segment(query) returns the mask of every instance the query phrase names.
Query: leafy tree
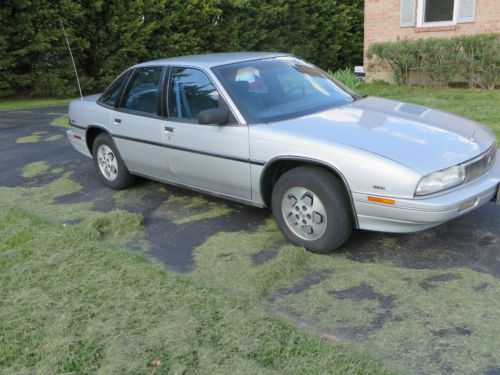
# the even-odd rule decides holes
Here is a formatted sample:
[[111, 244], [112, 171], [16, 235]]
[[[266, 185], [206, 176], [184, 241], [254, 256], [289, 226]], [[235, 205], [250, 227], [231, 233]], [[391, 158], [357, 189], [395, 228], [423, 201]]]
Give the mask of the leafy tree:
[[132, 64], [149, 59], [208, 52], [243, 51], [251, 50], [292, 52], [311, 61], [324, 69], [333, 70], [343, 66], [351, 66], [362, 61], [363, 0], [4, 0], [0, 8], [0, 95], [76, 95], [77, 91], [71, 63], [59, 22], [63, 21], [67, 31], [85, 92], [101, 90], [121, 71]]
[[[78, 10], [71, 1], [61, 0], [56, 2], [45, 0], [32, 1], [24, 0], [6, 0], [0, 9], [0, 36], [0, 66], [2, 89], [8, 93], [14, 92], [19, 95], [32, 95], [43, 94], [47, 95], [68, 94], [67, 80], [71, 75], [71, 66], [61, 60], [62, 56], [67, 56], [67, 49], [61, 42], [62, 33], [59, 24], [60, 14], [71, 14], [71, 21], [77, 20], [79, 14]], [[72, 44], [77, 48], [83, 41], [76, 37]]]

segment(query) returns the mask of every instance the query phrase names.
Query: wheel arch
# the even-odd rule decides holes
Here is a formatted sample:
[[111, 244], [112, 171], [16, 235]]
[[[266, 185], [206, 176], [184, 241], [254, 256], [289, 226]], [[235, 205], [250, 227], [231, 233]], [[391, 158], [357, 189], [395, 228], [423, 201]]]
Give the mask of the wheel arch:
[[116, 144], [110, 132], [105, 127], [98, 125], [91, 125], [86, 128], [85, 139], [87, 147], [91, 155], [93, 154], [93, 144], [98, 135], [103, 133], [107, 134], [110, 137], [114, 144], [117, 149], [118, 149]]
[[349, 199], [352, 217], [356, 228], [359, 228], [353, 197], [349, 185], [345, 177], [338, 168], [326, 162], [311, 158], [295, 156], [280, 156], [272, 159], [265, 164], [260, 177], [260, 191], [263, 202], [268, 207], [270, 207], [271, 198], [273, 187], [274, 185], [281, 175], [294, 168], [301, 166], [316, 166], [327, 170], [338, 178], [342, 183]]

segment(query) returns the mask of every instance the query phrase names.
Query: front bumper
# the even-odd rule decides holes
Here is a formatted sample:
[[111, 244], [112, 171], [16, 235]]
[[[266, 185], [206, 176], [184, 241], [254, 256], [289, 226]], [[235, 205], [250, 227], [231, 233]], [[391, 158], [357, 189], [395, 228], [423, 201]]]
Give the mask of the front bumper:
[[408, 199], [395, 199], [396, 204], [391, 205], [369, 202], [366, 194], [353, 193], [354, 203], [360, 229], [379, 231], [383, 232], [406, 233], [428, 229], [453, 219], [469, 212], [493, 200], [500, 204], [500, 157], [497, 157], [494, 167], [486, 174], [480, 178], [466, 185], [428, 198]]

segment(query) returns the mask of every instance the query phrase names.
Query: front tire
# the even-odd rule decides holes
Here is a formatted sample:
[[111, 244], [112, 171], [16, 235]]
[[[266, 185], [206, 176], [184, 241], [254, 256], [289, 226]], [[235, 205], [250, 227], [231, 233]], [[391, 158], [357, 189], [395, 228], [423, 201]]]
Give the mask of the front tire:
[[94, 164], [97, 172], [102, 182], [109, 187], [116, 190], [124, 189], [132, 185], [135, 180], [135, 176], [129, 173], [110, 136], [104, 133], [102, 133], [95, 138], [92, 149]]
[[302, 246], [311, 251], [321, 253], [328, 253], [338, 248], [349, 238], [353, 228], [353, 221], [346, 190], [340, 180], [331, 173], [324, 169], [316, 167], [297, 167], [283, 174], [274, 185], [271, 202], [273, 214], [281, 230], [287, 239], [295, 245]]

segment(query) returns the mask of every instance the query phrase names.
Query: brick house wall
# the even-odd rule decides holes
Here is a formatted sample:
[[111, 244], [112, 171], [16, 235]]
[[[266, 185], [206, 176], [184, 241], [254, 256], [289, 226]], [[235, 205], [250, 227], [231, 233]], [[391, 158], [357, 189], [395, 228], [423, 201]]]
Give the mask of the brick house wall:
[[390, 76], [388, 72], [378, 69], [366, 58], [366, 53], [370, 45], [379, 42], [395, 41], [403, 39], [415, 39], [431, 37], [448, 37], [462, 35], [483, 33], [500, 32], [500, 0], [475, 0], [475, 16], [473, 22], [463, 23], [457, 23], [452, 25], [425, 27], [419, 26], [417, 9], [423, 0], [415, 0], [415, 20], [414, 25], [405, 27], [401, 26], [401, 6], [402, 0], [365, 0], [364, 31], [364, 66], [368, 80], [379, 79], [390, 80]]

